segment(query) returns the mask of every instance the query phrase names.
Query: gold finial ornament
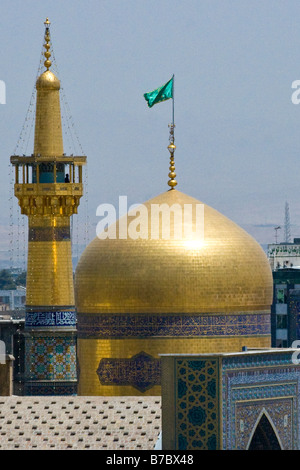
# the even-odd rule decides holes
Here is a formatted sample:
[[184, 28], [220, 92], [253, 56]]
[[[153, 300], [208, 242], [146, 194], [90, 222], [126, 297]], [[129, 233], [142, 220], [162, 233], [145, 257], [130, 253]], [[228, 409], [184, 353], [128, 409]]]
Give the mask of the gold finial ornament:
[[175, 171], [174, 152], [176, 148], [176, 146], [172, 142], [168, 147], [170, 154], [170, 165], [169, 170], [170, 168], [170, 173], [167, 175], [171, 178], [170, 179], [168, 182], [168, 184], [173, 190], [176, 185], [177, 185], [177, 181], [175, 179], [176, 175]]
[[44, 49], [45, 47], [46, 51], [44, 54], [44, 55], [46, 59], [44, 63], [45, 66], [48, 71], [51, 65], [51, 61], [48, 59], [51, 57], [51, 53], [49, 52], [50, 46], [50, 24], [51, 24], [48, 18], [47, 17], [45, 23], [44, 21], [45, 27], [45, 39], [46, 43], [44, 45]]
[[170, 172], [168, 175], [170, 179], [167, 184], [172, 188], [170, 189], [174, 189], [177, 184], [177, 182], [175, 179], [176, 176], [175, 169], [174, 154], [176, 147], [174, 143], [174, 129], [175, 125], [171, 124], [170, 126], [169, 124], [170, 130], [170, 134], [169, 138], [170, 142], [168, 149], [170, 153], [170, 166], [169, 168]]

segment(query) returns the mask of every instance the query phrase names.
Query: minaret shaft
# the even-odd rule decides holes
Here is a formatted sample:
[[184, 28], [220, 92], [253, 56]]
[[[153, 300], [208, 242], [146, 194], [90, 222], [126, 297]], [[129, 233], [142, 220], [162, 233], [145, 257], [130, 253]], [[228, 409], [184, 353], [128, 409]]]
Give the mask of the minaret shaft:
[[73, 277], [72, 258], [70, 232], [70, 218], [67, 216], [37, 216], [29, 216], [28, 258], [27, 292], [26, 301], [27, 307], [39, 307], [60, 306], [64, 308], [74, 307], [74, 300]]

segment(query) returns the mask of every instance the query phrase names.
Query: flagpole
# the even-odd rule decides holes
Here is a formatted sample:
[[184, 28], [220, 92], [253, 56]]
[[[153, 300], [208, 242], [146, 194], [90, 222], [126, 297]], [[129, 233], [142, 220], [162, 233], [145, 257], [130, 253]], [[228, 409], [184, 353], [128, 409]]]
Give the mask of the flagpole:
[[[178, 183], [175, 179], [176, 175], [175, 171], [174, 154], [176, 148], [175, 143], [174, 131], [175, 127], [174, 107], [174, 87], [175, 75], [173, 74], [172, 78], [164, 85], [151, 92], [145, 93], [144, 97], [148, 104], [149, 109], [150, 108], [157, 103], [171, 99], [172, 99], [172, 121], [168, 126], [170, 130], [169, 133], [169, 142], [168, 149], [170, 153], [170, 157], [169, 178], [168, 184], [172, 191]], [[172, 90], [170, 85], [172, 82]]]
[[170, 143], [174, 144], [175, 139], [174, 132], [175, 126], [174, 109], [174, 88], [175, 76], [173, 73], [172, 80], [173, 78], [172, 91], [172, 121], [170, 125], [169, 123], [170, 132], [169, 139]]
[[173, 91], [172, 96], [173, 94], [172, 101], [172, 122], [173, 128], [175, 127], [174, 116], [174, 92], [175, 86], [174, 88], [175, 80], [175, 76], [173, 73]]

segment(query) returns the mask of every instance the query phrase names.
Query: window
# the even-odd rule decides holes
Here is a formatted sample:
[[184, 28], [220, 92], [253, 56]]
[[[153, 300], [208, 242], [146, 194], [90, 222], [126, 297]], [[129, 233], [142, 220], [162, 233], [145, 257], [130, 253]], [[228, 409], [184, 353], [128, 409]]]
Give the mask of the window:
[[276, 289], [276, 299], [277, 303], [284, 304], [286, 303], [286, 289], [280, 288], [278, 289]]
[[285, 340], [279, 339], [281, 340], [276, 340], [276, 347], [279, 348], [285, 348], [289, 347], [287, 345], [287, 340]]
[[279, 329], [286, 329], [287, 327], [287, 315], [276, 315], [276, 328]]

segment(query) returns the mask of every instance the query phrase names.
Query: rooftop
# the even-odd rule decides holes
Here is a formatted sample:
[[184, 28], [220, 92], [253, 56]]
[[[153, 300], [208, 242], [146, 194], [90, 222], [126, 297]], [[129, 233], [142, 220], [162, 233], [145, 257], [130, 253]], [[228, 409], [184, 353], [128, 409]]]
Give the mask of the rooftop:
[[154, 449], [161, 430], [161, 401], [160, 397], [46, 397], [13, 397], [0, 397], [0, 450], [81, 450], [85, 449], [98, 450], [149, 450]]

